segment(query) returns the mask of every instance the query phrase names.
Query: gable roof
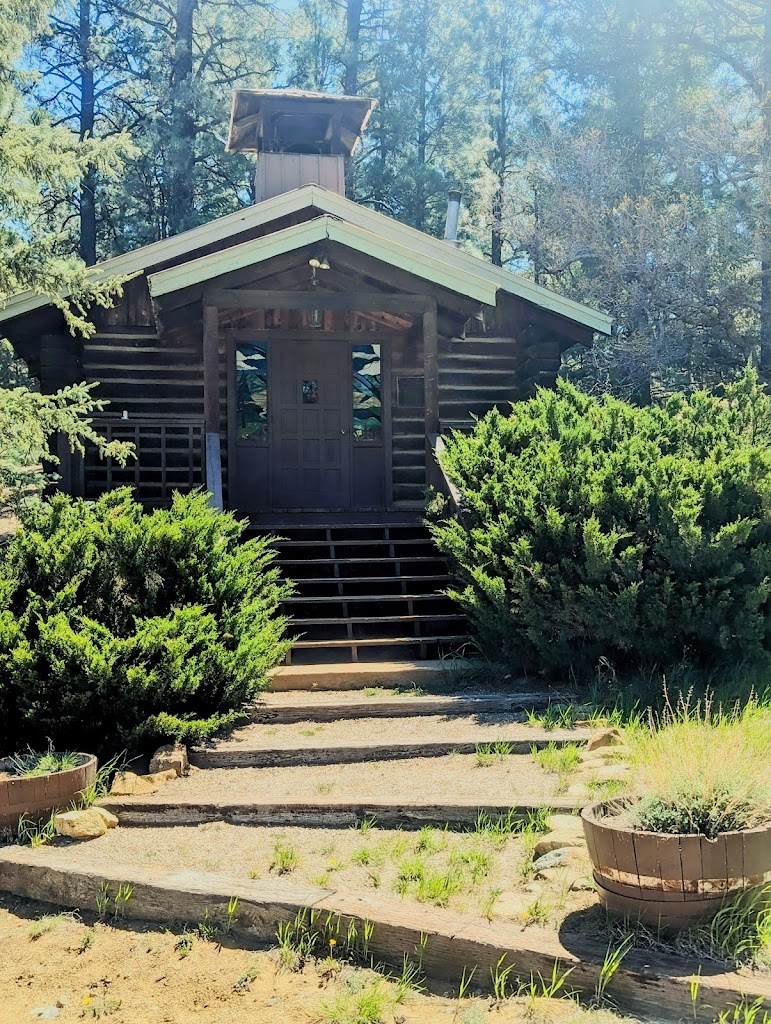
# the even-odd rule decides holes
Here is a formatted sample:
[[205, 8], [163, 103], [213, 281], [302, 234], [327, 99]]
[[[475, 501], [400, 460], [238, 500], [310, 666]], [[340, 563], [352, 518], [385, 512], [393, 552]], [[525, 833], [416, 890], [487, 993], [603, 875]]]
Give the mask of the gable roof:
[[[252, 253], [261, 252], [260, 245], [281, 236], [280, 244], [286, 244], [286, 235], [280, 231], [195, 260], [194, 255], [200, 249], [305, 210], [316, 210], [324, 216], [325, 227], [346, 236], [345, 245], [361, 241], [363, 231], [370, 245], [376, 242], [384, 250], [389, 249], [393, 258], [406, 259], [405, 251], [410, 254], [415, 268], [411, 271], [427, 279], [428, 268], [433, 273], [437, 263], [443, 267], [442, 285], [457, 291], [461, 281], [468, 280], [468, 288], [483, 288], [485, 295], [493, 297], [478, 300], [492, 305], [499, 290], [603, 334], [610, 335], [612, 321], [609, 316], [534, 283], [523, 276], [488, 263], [482, 259], [316, 185], [305, 185], [172, 237], [155, 242], [98, 264], [90, 270], [91, 279], [98, 281], [144, 272], [156, 279], [155, 288], [164, 287], [171, 278], [161, 279], [161, 273], [171, 273], [193, 264], [205, 272], [205, 261], [237, 251], [237, 259], [249, 247]], [[0, 323], [51, 304], [47, 296], [28, 291], [12, 296], [0, 313]], [[189, 254], [192, 260], [171, 270], [152, 274], [152, 269]], [[340, 226], [331, 228], [333, 221], [340, 222]], [[460, 294], [470, 294], [462, 288]]]
[[497, 289], [492, 282], [478, 275], [462, 272], [429, 254], [418, 255], [410, 248], [324, 213], [318, 217], [281, 230], [207, 255], [148, 276], [151, 295], [156, 298], [211, 280], [221, 275], [253, 265], [313, 243], [328, 241], [336, 242], [402, 269], [418, 277], [485, 304], [495, 305]]

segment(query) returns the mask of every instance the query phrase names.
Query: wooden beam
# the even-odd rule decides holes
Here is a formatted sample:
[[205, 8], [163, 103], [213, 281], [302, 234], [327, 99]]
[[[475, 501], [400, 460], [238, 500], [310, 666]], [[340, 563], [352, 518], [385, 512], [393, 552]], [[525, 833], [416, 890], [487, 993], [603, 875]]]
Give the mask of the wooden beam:
[[211, 504], [218, 509], [223, 510], [221, 444], [219, 425], [219, 314], [217, 307], [212, 305], [205, 305], [203, 312], [203, 350], [205, 445], [206, 453], [206, 484], [211, 495]]
[[399, 339], [404, 336], [404, 332], [392, 331], [383, 329], [375, 330], [330, 330], [303, 328], [299, 329], [224, 328], [225, 334], [230, 340], [247, 342], [266, 341], [309, 341], [319, 340], [339, 342], [362, 342], [366, 344], [387, 342], [393, 339]]
[[424, 392], [425, 402], [426, 462], [427, 479], [431, 480], [434, 458], [434, 439], [439, 431], [439, 381], [437, 307], [435, 301], [433, 307], [425, 311], [423, 315]]
[[243, 289], [229, 290], [212, 290], [204, 293], [204, 304], [225, 308], [257, 309], [261, 308], [343, 310], [388, 312], [423, 312], [437, 304], [432, 296], [414, 294], [386, 294], [378, 292], [326, 292], [322, 290], [304, 291], [278, 291]]

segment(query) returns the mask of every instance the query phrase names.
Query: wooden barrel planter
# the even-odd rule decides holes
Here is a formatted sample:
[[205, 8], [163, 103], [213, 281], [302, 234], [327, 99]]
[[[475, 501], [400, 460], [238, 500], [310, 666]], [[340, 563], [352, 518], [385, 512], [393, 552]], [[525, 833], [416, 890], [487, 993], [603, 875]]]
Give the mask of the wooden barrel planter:
[[[82, 792], [95, 782], [97, 770], [97, 758], [82, 752], [79, 756], [80, 763], [77, 767], [49, 774], [37, 776], [19, 776], [0, 780], [0, 828], [15, 828], [23, 815], [34, 818], [42, 818], [54, 810], [65, 808], [80, 797]], [[0, 760], [0, 771], [10, 769], [9, 762]]]
[[727, 900], [733, 899], [743, 891], [761, 886], [771, 881], [771, 824], [758, 828], [724, 833], [713, 840], [699, 834], [668, 834], [638, 831], [624, 825], [617, 815], [629, 804], [622, 799], [590, 806], [582, 812], [583, 828], [594, 870], [594, 878], [602, 905], [612, 915], [637, 920], [655, 930], [675, 931], [709, 920]]

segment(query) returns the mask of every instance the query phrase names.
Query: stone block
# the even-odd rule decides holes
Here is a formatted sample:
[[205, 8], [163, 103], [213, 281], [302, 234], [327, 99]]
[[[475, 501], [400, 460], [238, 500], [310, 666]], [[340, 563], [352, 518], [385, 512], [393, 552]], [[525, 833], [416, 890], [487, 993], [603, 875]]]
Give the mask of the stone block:
[[111, 789], [111, 795], [116, 796], [137, 796], [150, 795], [156, 792], [158, 787], [150, 781], [146, 777], [140, 776], [132, 772], [120, 772], [115, 775]]
[[614, 727], [604, 729], [595, 734], [588, 742], [586, 746], [586, 751], [593, 751], [602, 748], [621, 744], [623, 741], [623, 735], [620, 729]]
[[76, 839], [91, 839], [100, 837], [107, 832], [108, 828], [103, 816], [92, 808], [86, 810], [70, 811], [55, 815], [54, 820], [54, 826], [58, 835]]
[[156, 750], [150, 762], [149, 769], [149, 774], [155, 774], [173, 769], [177, 776], [187, 775], [189, 768], [187, 749], [183, 744], [171, 744], [162, 746]]

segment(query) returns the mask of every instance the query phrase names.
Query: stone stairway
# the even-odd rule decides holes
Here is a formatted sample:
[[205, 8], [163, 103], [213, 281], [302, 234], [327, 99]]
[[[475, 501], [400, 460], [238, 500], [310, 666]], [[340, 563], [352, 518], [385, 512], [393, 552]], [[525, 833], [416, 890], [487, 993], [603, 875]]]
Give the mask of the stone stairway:
[[416, 518], [382, 522], [361, 520], [347, 523], [302, 522], [271, 528], [278, 536], [279, 567], [296, 584], [296, 592], [284, 609], [292, 620], [292, 630], [297, 638], [286, 664], [304, 664], [437, 658], [454, 653], [469, 643], [465, 618], [441, 591], [450, 582], [442, 556], [437, 551], [425, 526]]

